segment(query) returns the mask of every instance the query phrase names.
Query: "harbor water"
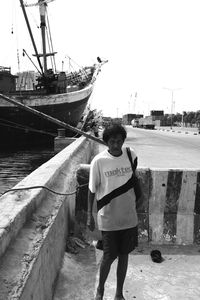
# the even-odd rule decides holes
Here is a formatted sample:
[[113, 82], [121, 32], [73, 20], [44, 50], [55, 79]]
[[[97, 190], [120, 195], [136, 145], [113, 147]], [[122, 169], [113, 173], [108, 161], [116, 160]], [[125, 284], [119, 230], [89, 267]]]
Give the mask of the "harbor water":
[[10, 189], [36, 169], [55, 155], [54, 149], [50, 148], [36, 148], [38, 149], [26, 150], [10, 151], [0, 152], [0, 195], [2, 195], [6, 190]]

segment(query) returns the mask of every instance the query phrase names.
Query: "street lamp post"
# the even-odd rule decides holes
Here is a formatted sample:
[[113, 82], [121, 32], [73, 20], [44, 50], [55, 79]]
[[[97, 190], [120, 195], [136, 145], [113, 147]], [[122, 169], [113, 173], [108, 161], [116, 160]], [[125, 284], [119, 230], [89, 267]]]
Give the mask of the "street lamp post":
[[174, 91], [180, 90], [182, 88], [177, 88], [171, 89], [173, 88], [168, 88], [164, 87], [163, 89], [165, 89], [171, 91], [171, 128], [172, 130], [173, 120], [173, 107], [175, 103], [174, 98]]
[[184, 112], [182, 112], [182, 128], [184, 125]]
[[171, 105], [171, 128], [172, 130], [173, 120], [173, 104], [174, 106], [173, 94], [174, 90], [170, 91], [172, 92], [172, 96]]

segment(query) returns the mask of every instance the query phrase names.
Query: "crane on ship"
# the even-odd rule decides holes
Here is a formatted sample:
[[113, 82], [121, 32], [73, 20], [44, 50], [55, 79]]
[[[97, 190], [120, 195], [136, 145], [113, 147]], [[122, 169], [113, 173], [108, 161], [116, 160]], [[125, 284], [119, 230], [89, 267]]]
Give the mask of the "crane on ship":
[[[47, 57], [51, 56], [52, 57], [54, 58], [54, 55], [58, 52], [54, 52], [53, 49], [51, 35], [49, 28], [49, 23], [47, 28], [47, 24], [48, 22], [47, 13], [47, 4], [54, 1], [55, 0], [38, 0], [38, 2], [29, 4], [24, 2], [23, 0], [19, 0], [21, 5], [24, 16], [27, 26], [31, 39], [35, 53], [33, 56], [36, 56], [40, 68], [40, 72], [41, 76], [38, 80], [38, 85], [41, 86], [45, 86], [49, 85], [49, 81], [52, 82], [57, 79], [54, 77], [56, 76], [55, 72], [51, 69], [48, 69], [47, 64]], [[32, 31], [30, 26], [25, 8], [26, 7], [31, 7], [33, 6], [39, 6], [40, 19], [40, 23], [42, 42], [42, 53], [38, 53], [37, 47], [33, 37]], [[50, 52], [48, 54], [47, 52], [47, 39], [48, 39]], [[55, 58], [54, 61], [54, 69], [56, 69], [55, 60]], [[41, 62], [40, 58], [43, 58], [43, 65]], [[47, 30], [48, 27], [48, 32]]]

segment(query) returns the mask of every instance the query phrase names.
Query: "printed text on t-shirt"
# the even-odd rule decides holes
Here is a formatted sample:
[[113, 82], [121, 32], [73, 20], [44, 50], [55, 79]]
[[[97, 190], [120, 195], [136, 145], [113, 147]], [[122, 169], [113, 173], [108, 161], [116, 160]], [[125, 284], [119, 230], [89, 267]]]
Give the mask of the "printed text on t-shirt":
[[104, 172], [104, 173], [106, 177], [117, 176], [122, 176], [126, 175], [126, 174], [131, 172], [132, 171], [131, 167], [120, 167], [122, 168], [117, 168], [113, 170]]

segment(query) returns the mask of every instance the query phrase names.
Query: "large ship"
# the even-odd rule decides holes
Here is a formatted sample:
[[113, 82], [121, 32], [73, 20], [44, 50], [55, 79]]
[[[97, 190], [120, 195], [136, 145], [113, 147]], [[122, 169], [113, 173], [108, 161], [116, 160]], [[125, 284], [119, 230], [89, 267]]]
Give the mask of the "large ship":
[[[58, 72], [53, 68], [48, 69], [47, 61], [47, 57], [52, 57], [54, 62], [54, 57], [56, 53], [52, 51], [52, 47], [47, 51], [46, 41], [49, 34], [46, 19], [47, 3], [54, 0], [40, 0], [35, 4], [39, 6], [40, 18], [40, 24], [42, 40], [42, 54], [38, 53], [37, 48], [31, 29], [27, 15], [25, 5], [23, 0], [19, 0], [33, 46], [38, 63], [38, 67], [34, 64], [37, 69], [38, 75], [36, 80], [33, 84], [31, 89], [24, 84], [19, 84], [19, 76], [12, 75], [10, 68], [0, 67], [0, 93], [23, 104], [70, 125], [76, 127], [82, 116], [93, 90], [94, 84], [102, 65], [106, 62], [97, 57], [97, 63], [80, 69], [76, 71], [69, 72]], [[46, 143], [52, 143], [54, 138], [57, 134], [58, 126], [47, 119], [38, 117], [30, 112], [22, 109], [16, 105], [8, 102], [5, 98], [0, 98], [0, 133], [1, 143], [0, 148], [8, 146], [12, 146], [16, 147], [24, 145], [29, 146], [36, 144], [40, 145]], [[69, 131], [67, 135], [71, 136], [74, 133]], [[32, 61], [25, 50], [24, 53]]]

